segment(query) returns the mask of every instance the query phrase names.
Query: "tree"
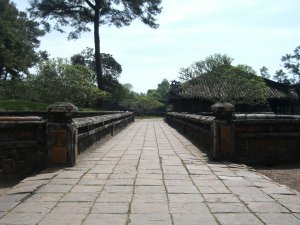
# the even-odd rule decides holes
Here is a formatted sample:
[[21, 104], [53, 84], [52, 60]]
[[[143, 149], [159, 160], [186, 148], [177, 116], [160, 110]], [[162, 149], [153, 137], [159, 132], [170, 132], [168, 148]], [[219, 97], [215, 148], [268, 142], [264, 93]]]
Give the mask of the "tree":
[[37, 101], [47, 103], [51, 103], [59, 101], [68, 101], [73, 103], [79, 106], [87, 106], [95, 104], [97, 99], [103, 96], [105, 94], [99, 90], [93, 81], [93, 72], [88, 68], [81, 65], [71, 65], [68, 61], [59, 58], [41, 62], [38, 66], [36, 74], [29, 76], [26, 80], [31, 87], [30, 89], [32, 98]]
[[256, 72], [252, 67], [245, 64], [240, 64], [236, 66], [236, 68], [242, 71], [243, 71], [248, 74], [255, 74], [256, 76]]
[[68, 39], [77, 39], [82, 32], [86, 32], [91, 30], [88, 26], [89, 23], [93, 23], [94, 27], [95, 61], [95, 66], [98, 86], [101, 90], [105, 88], [105, 78], [103, 75], [103, 71], [100, 50], [100, 38], [99, 31], [100, 25], [108, 24], [118, 27], [128, 26], [133, 20], [138, 18], [145, 24], [153, 28], [157, 28], [156, 17], [161, 11], [160, 5], [162, 0], [145, 0], [141, 1], [133, 0], [58, 0], [31, 0], [30, 3], [31, 7], [29, 10], [34, 18], [41, 18], [42, 22], [49, 31], [51, 27], [50, 24], [47, 20], [56, 20], [56, 23], [53, 28], [59, 31], [63, 31], [63, 27], [70, 25], [70, 26], [74, 28], [69, 34]]
[[89, 68], [93, 70], [94, 70], [95, 66], [94, 53], [93, 49], [87, 47], [87, 48], [82, 51], [79, 53], [75, 54], [72, 56], [71, 56], [70, 60], [73, 65], [81, 65]]
[[[120, 75], [122, 71], [122, 66], [114, 59], [112, 55], [103, 53], [101, 53], [102, 62], [103, 78], [102, 90], [112, 93], [117, 90], [115, 89], [121, 86], [120, 85], [117, 79]], [[94, 52], [92, 48], [86, 48], [86, 49], [81, 52], [81, 53], [73, 55], [71, 58], [71, 63], [74, 65], [81, 65], [86, 67], [92, 70], [95, 70], [95, 65], [96, 65], [94, 56]], [[96, 81], [96, 73], [94, 77]]]
[[161, 96], [157, 90], [155, 89], [149, 89], [146, 94], [146, 97], [149, 98], [159, 101], [161, 100]]
[[292, 54], [287, 54], [282, 57], [281, 60], [284, 64], [284, 68], [286, 68], [290, 73], [291, 74], [295, 77], [296, 76], [299, 83], [300, 81], [300, 46], [299, 46], [297, 47], [296, 47]]
[[133, 98], [126, 99], [121, 102], [121, 106], [122, 106], [126, 109], [134, 109], [135, 113], [138, 115], [148, 115], [153, 113], [159, 110], [163, 107], [163, 104], [153, 98], [141, 95], [133, 95]]
[[28, 68], [32, 67], [32, 66], [39, 61], [39, 53], [34, 50], [39, 47], [40, 41], [37, 39], [41, 36], [44, 35], [44, 31], [40, 29], [38, 23], [28, 18], [25, 12], [22, 12], [17, 9], [14, 3], [10, 2], [10, 0], [0, 0], [0, 79], [5, 80], [11, 79], [14, 80], [21, 78], [22, 74], [28, 74]]
[[260, 69], [260, 73], [261, 77], [268, 79], [271, 77], [271, 76], [268, 71], [268, 68], [264, 66]]
[[167, 79], [163, 79], [163, 80], [159, 85], [158, 83], [157, 91], [161, 97], [161, 99], [164, 103], [165, 101], [166, 103], [167, 99], [169, 92], [170, 88], [170, 84], [168, 80]]
[[132, 98], [132, 93], [131, 88], [132, 90], [132, 85], [127, 83], [128, 84], [121, 84], [119, 83], [117, 88], [115, 90], [112, 95], [113, 100], [118, 103], [119, 106], [120, 104], [120, 102], [124, 101], [124, 100]]
[[186, 68], [181, 68], [179, 72], [179, 79], [183, 81], [187, 81], [192, 79], [196, 77], [207, 73], [216, 70], [221, 67], [224, 66], [230, 66], [233, 60], [233, 59], [228, 56], [224, 54], [215, 54], [210, 56], [209, 56], [204, 60], [198, 61]]
[[291, 84], [291, 82], [287, 74], [281, 69], [277, 71], [276, 71], [274, 76], [273, 77], [274, 80], [280, 83], [289, 84]]

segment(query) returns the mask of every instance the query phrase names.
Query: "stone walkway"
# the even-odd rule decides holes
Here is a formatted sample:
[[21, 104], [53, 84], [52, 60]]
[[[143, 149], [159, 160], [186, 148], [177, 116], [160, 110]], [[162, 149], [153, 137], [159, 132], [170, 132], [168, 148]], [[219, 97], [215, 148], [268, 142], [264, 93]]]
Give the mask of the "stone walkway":
[[33, 177], [29, 177], [0, 197], [0, 224], [18, 224], [61, 225], [66, 224], [75, 225], [79, 224], [90, 225], [211, 225], [215, 224], [230, 225], [240, 224], [251, 225], [271, 224], [286, 225], [300, 225], [300, 196], [297, 192], [276, 183], [242, 165], [226, 163], [208, 162], [204, 154], [186, 139], [161, 120], [143, 120], [134, 123], [107, 142], [86, 155], [79, 161], [75, 167], [58, 170], [49, 170]]

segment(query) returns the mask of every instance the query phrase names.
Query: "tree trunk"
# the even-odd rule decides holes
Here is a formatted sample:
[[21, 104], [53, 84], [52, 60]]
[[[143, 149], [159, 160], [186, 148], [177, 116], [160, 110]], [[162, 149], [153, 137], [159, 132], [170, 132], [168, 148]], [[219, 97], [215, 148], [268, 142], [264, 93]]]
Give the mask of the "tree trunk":
[[103, 90], [103, 77], [101, 61], [100, 47], [100, 43], [99, 26], [100, 26], [99, 19], [100, 14], [99, 9], [100, 11], [99, 6], [98, 8], [96, 4], [95, 10], [94, 25], [94, 31], [95, 57], [95, 65], [97, 84], [99, 89]]

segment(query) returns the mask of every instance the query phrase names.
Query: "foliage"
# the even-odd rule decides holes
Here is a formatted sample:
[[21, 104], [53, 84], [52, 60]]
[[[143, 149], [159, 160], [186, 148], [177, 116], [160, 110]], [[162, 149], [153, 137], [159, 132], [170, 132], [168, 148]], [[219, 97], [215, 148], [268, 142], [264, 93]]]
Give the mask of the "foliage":
[[107, 110], [121, 110], [125, 109], [129, 111], [130, 107], [126, 107], [121, 103], [125, 100], [127, 100], [132, 101], [138, 94], [132, 91], [132, 85], [130, 84], [123, 84], [117, 83], [117, 85], [114, 90], [110, 93], [106, 92], [106, 94], [104, 98], [99, 100], [97, 105]]
[[117, 27], [128, 26], [134, 19], [140, 19], [145, 24], [153, 28], [157, 28], [156, 17], [161, 11], [161, 0], [142, 0], [144, 1], [128, 0], [121, 1], [117, 0], [97, 0], [93, 1], [87, 0], [59, 0], [61, 1], [53, 0], [31, 0], [30, 2], [31, 8], [29, 9], [33, 17], [40, 18], [42, 22], [49, 31], [51, 27], [48, 20], [55, 20], [56, 22], [53, 28], [60, 31], [63, 31], [63, 27], [70, 26], [74, 29], [67, 36], [71, 39], [75, 39], [79, 37], [82, 32], [90, 31], [89, 23], [93, 23], [94, 27], [95, 60], [96, 64], [97, 84], [100, 89], [105, 90], [105, 80], [103, 76], [101, 56], [100, 53], [100, 45], [99, 26], [104, 24], [113, 25]]
[[30, 101], [32, 96], [32, 93], [30, 89], [31, 87], [28, 82], [27, 82], [24, 80], [0, 80], [0, 97], [3, 99], [21, 99]]
[[260, 69], [260, 73], [261, 77], [268, 79], [271, 77], [271, 76], [268, 71], [268, 68], [264, 66]]
[[87, 68], [80, 65], [72, 65], [65, 61], [65, 62], [61, 59], [56, 60], [50, 60], [40, 63], [37, 69], [37, 74], [29, 77], [27, 81], [31, 86], [32, 94], [36, 99], [34, 99], [40, 102], [50, 103], [60, 101], [66, 101], [71, 102], [79, 106], [87, 106], [91, 105], [96, 102], [96, 100], [105, 94], [102, 92], [94, 85], [92, 75], [92, 71]]
[[39, 53], [34, 50], [39, 47], [40, 41], [37, 39], [41, 36], [44, 35], [44, 31], [41, 30], [38, 23], [28, 18], [25, 12], [18, 11], [14, 3], [9, 0], [0, 0], [0, 80], [6, 80], [10, 79], [15, 80], [20, 78], [24, 74], [28, 74], [28, 68], [32, 67], [38, 61], [40, 57]]
[[158, 101], [162, 100], [161, 97], [161, 96], [156, 89], [149, 89], [146, 94], [147, 97], [153, 99], [157, 100]]
[[287, 54], [282, 57], [281, 60], [284, 64], [284, 68], [288, 70], [290, 74], [294, 76], [298, 81], [300, 84], [300, 46], [296, 47], [292, 54]]
[[161, 103], [162, 102], [166, 102], [168, 97], [170, 88], [170, 84], [168, 80], [167, 79], [163, 79], [163, 80], [159, 85], [158, 83], [157, 91], [160, 96]]
[[282, 69], [279, 70], [275, 72], [275, 74], [272, 79], [280, 83], [289, 84], [293, 84], [297, 82], [300, 83], [300, 46], [299, 46], [297, 47], [296, 47], [292, 54], [287, 54], [283, 56], [282, 55], [281, 61], [284, 63], [283, 66], [287, 71], [285, 71]]
[[70, 58], [71, 64], [75, 65], [79, 65], [84, 66], [88, 68], [93, 69], [95, 68], [94, 51], [92, 48], [86, 47], [86, 49], [85, 49], [79, 53], [75, 54]]
[[165, 79], [159, 84], [157, 89], [151, 89], [147, 91], [147, 94], [142, 94], [144, 93], [139, 94], [132, 91], [131, 92], [132, 85], [128, 84], [123, 85], [124, 90], [126, 90], [126, 95], [125, 93], [123, 100], [119, 104], [127, 110], [131, 110], [130, 109], [134, 110], [137, 115], [150, 115], [156, 112], [163, 111], [165, 111], [167, 106], [167, 99], [169, 92], [169, 82]]
[[132, 91], [133, 86], [131, 84], [127, 83], [125, 84], [121, 84], [121, 87], [117, 90], [120, 92], [114, 94], [118, 94], [114, 96], [119, 102], [122, 101], [126, 99], [131, 99], [138, 95], [138, 94]]
[[154, 99], [160, 102], [165, 104], [167, 101], [168, 96], [169, 94], [170, 84], [167, 79], [163, 79], [163, 81], [157, 85], [157, 89], [149, 89], [147, 92], [146, 96], [150, 98]]
[[240, 64], [236, 66], [236, 68], [242, 71], [243, 71], [248, 74], [252, 74], [256, 75], [256, 71], [250, 66], [244, 64]]
[[127, 99], [121, 102], [121, 105], [127, 109], [134, 109], [134, 110], [137, 115], [147, 115], [159, 110], [162, 106], [163, 108], [163, 104], [156, 100], [155, 99], [144, 96], [137, 95], [132, 99]]
[[188, 67], [184, 68], [181, 68], [179, 72], [179, 79], [183, 81], [187, 81], [197, 77], [198, 76], [211, 72], [218, 69], [223, 66], [228, 66], [232, 64], [233, 59], [226, 55], [219, 54], [215, 54], [210, 56], [209, 56], [203, 60], [198, 61], [193, 63], [193, 64]]
[[[102, 64], [103, 74], [103, 85], [102, 83], [103, 88], [102, 90], [112, 93], [116, 92], [117, 90], [116, 89], [120, 88], [120, 85], [117, 79], [120, 75], [122, 71], [122, 68], [120, 64], [114, 59], [112, 55], [103, 53], [101, 53]], [[86, 48], [86, 49], [81, 52], [81, 53], [73, 55], [71, 58], [71, 63], [74, 65], [81, 65], [86, 67], [94, 71], [95, 69], [95, 63], [94, 50], [91, 48]], [[96, 74], [94, 74], [93, 77], [96, 81]]]
[[293, 83], [293, 82], [285, 72], [281, 69], [277, 71], [276, 70], [274, 77], [273, 75], [273, 79], [279, 83], [289, 84]]

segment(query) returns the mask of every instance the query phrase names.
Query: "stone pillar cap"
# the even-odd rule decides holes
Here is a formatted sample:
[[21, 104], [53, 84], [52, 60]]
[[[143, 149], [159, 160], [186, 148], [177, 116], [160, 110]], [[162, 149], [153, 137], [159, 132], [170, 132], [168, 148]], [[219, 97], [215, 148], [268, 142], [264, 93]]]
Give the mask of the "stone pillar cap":
[[231, 119], [233, 115], [234, 111], [234, 105], [230, 103], [215, 103], [215, 104], [211, 106], [212, 111], [216, 118], [223, 119]]
[[230, 103], [222, 103], [219, 102], [215, 103], [215, 104], [211, 106], [213, 112], [220, 111], [234, 111], [234, 105]]
[[47, 111], [49, 112], [66, 113], [71, 113], [78, 112], [78, 108], [74, 105], [72, 103], [66, 102], [57, 102], [53, 104], [52, 104], [47, 107]]

